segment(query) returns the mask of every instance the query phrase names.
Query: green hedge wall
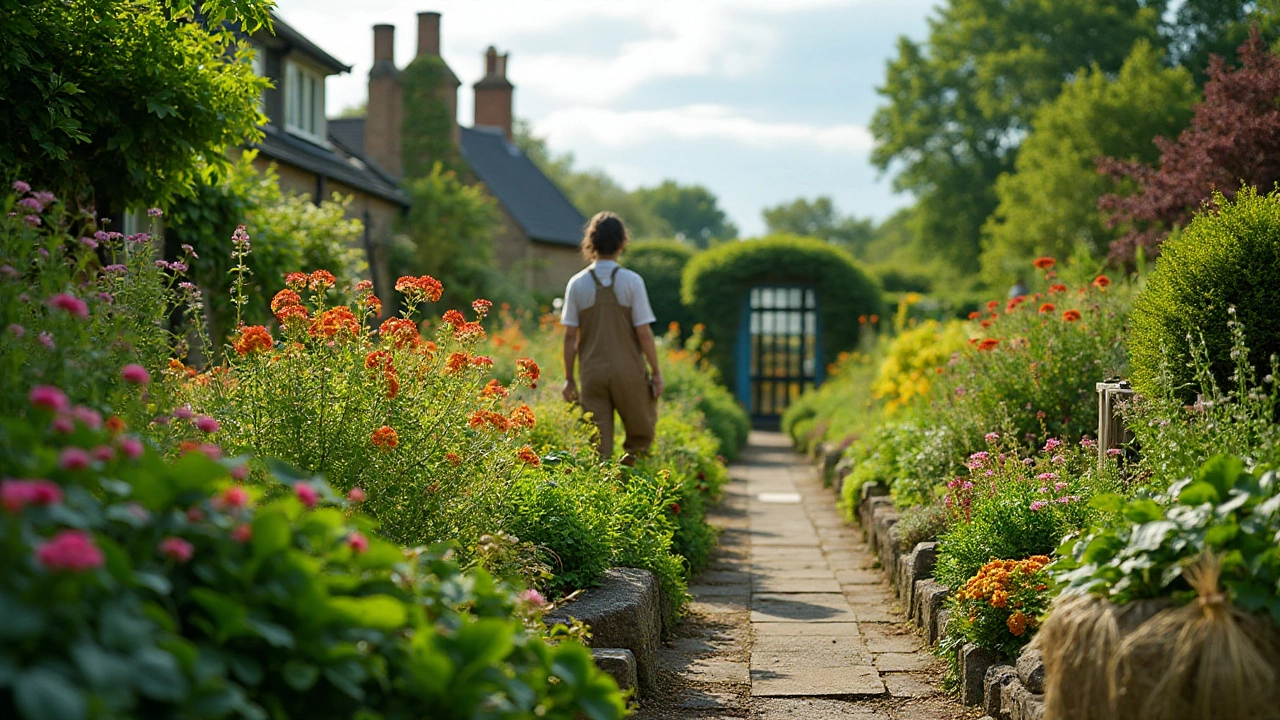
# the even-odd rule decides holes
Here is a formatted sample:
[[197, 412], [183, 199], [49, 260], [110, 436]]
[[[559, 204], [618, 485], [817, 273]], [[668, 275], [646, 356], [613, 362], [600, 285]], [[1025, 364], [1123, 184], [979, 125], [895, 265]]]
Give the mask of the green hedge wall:
[[622, 258], [622, 264], [640, 274], [644, 280], [656, 318], [656, 334], [665, 333], [671, 321], [680, 324], [682, 336], [688, 336], [693, 323], [692, 316], [681, 299], [681, 286], [684, 269], [696, 253], [690, 246], [675, 240], [655, 240], [629, 243]]
[[683, 277], [682, 296], [696, 322], [705, 323], [707, 336], [713, 343], [708, 355], [720, 370], [730, 389], [736, 386], [734, 351], [746, 291], [756, 285], [808, 285], [818, 293], [823, 361], [828, 362], [840, 352], [854, 348], [860, 338], [859, 316], [883, 312], [883, 302], [878, 284], [859, 267], [847, 252], [824, 241], [787, 235], [778, 235], [761, 239], [726, 243], [696, 255], [687, 266]]

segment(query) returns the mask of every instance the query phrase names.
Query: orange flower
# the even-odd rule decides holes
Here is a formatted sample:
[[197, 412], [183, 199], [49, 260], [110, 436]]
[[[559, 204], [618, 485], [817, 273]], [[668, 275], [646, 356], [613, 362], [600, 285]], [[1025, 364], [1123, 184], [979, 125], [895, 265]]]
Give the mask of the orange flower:
[[116, 435], [124, 431], [126, 427], [125, 423], [119, 416], [113, 415], [105, 421], [105, 429], [112, 435]]
[[396, 348], [417, 347], [421, 341], [419, 330], [415, 322], [407, 318], [392, 317], [384, 321], [379, 328], [379, 333], [384, 341], [390, 341]]
[[388, 386], [387, 395], [387, 399], [395, 399], [398, 395], [400, 384], [398, 379], [398, 375], [395, 369], [389, 363], [384, 373], [384, 377]]
[[456, 326], [454, 334], [455, 340], [464, 341], [475, 339], [483, 339], [485, 336], [485, 332], [481, 324], [477, 322], [464, 322], [461, 326]]
[[512, 411], [511, 418], [511, 425], [516, 428], [524, 427], [532, 429], [536, 423], [536, 416], [530, 407], [525, 404], [521, 404]]
[[1052, 268], [1056, 265], [1056, 259], [1049, 257], [1040, 257], [1033, 261], [1034, 266], [1039, 269], [1046, 270]]
[[879, 316], [875, 314], [869, 315], [869, 322], [872, 324], [877, 324], [879, 321]]
[[1067, 322], [1074, 322], [1081, 319], [1081, 313], [1077, 310], [1072, 309], [1062, 312], [1062, 319]]
[[371, 438], [371, 443], [376, 447], [386, 450], [394, 449], [398, 444], [398, 435], [396, 431], [389, 426], [384, 425], [373, 432]]
[[525, 446], [517, 452], [518, 459], [533, 467], [539, 467], [541, 463], [539, 456], [529, 446]]
[[311, 273], [308, 279], [308, 287], [314, 291], [322, 292], [333, 286], [337, 279], [328, 270], [320, 269]]
[[540, 377], [540, 369], [534, 360], [527, 358], [517, 358], [516, 363], [517, 367], [516, 376], [518, 380], [527, 381], [534, 384]]
[[461, 458], [457, 453], [451, 452], [445, 453], [445, 458], [448, 462], [454, 466], [458, 466], [461, 462]]
[[444, 314], [442, 319], [444, 323], [451, 325], [456, 329], [466, 324], [465, 318], [460, 312], [455, 309], [451, 309]]
[[979, 318], [980, 317], [980, 313], [976, 311], [972, 311], [974, 312], [969, 313], [968, 317], [970, 320], [974, 320]]
[[340, 305], [324, 312], [317, 316], [311, 325], [310, 334], [314, 337], [334, 338], [340, 335], [353, 338], [360, 334], [360, 322], [348, 307]]
[[493, 367], [493, 360], [486, 356], [476, 356], [470, 359], [472, 366], [479, 368]]
[[1048, 303], [1043, 303], [1039, 309], [1039, 313], [1043, 314], [1052, 313], [1056, 308], [1054, 304]]
[[308, 274], [300, 272], [292, 272], [285, 275], [285, 281], [286, 287], [295, 291], [305, 289], [308, 283]]
[[253, 353], [267, 351], [273, 347], [274, 341], [269, 331], [264, 326], [256, 325], [245, 327], [241, 332], [238, 338], [233, 345], [234, 350], [242, 357]]
[[432, 302], [438, 301], [442, 295], [443, 287], [440, 282], [429, 276], [423, 276], [419, 277], [403, 276], [398, 279], [394, 287], [399, 292], [404, 295], [412, 301], [426, 300]]
[[283, 326], [288, 327], [292, 324], [305, 322], [311, 319], [306, 309], [300, 305], [287, 305], [274, 314], [278, 323]]
[[1049, 292], [1051, 293], [1064, 292], [1068, 289], [1066, 285], [1060, 284], [1054, 284], [1049, 286]]
[[294, 290], [286, 289], [278, 292], [273, 298], [270, 304], [270, 308], [273, 313], [278, 313], [283, 308], [303, 304], [300, 297]]
[[867, 320], [867, 316], [865, 315], [860, 315], [858, 319], [859, 324], [866, 324]]
[[1099, 275], [1093, 280], [1092, 285], [1100, 289], [1104, 289], [1110, 285], [1111, 283], [1110, 279], [1104, 275]]
[[998, 346], [1000, 340], [992, 338], [985, 338], [978, 345], [978, 349], [981, 351], [989, 351]]
[[474, 429], [481, 430], [487, 427], [500, 432], [506, 432], [510, 427], [510, 422], [505, 416], [500, 413], [483, 410], [478, 410], [471, 413], [468, 418], [469, 425]]
[[492, 308], [492, 304], [490, 301], [483, 299], [476, 299], [472, 304], [473, 311], [481, 318], [485, 317], [490, 309]]
[[362, 303], [368, 312], [375, 316], [380, 316], [382, 312], [382, 302], [376, 295], [370, 295], [363, 299]]
[[1028, 625], [1028, 618], [1023, 612], [1019, 610], [1010, 615], [1006, 622], [1008, 628], [1011, 633], [1016, 636], [1021, 637], [1026, 630]]
[[481, 393], [482, 397], [507, 397], [508, 393], [507, 389], [496, 379], [491, 379], [483, 389]]
[[470, 361], [470, 357], [467, 353], [459, 352], [453, 352], [446, 361], [446, 374], [450, 374], [458, 372], [467, 367]]
[[1006, 314], [1012, 313], [1020, 304], [1026, 300], [1025, 296], [1019, 295], [1009, 300], [1005, 309]]
[[365, 366], [368, 369], [378, 369], [386, 366], [390, 366], [391, 362], [391, 356], [389, 352], [378, 350], [369, 353], [366, 357]]
[[373, 283], [369, 280], [361, 280], [356, 284], [355, 289], [356, 292], [361, 294], [366, 293], [371, 293], [373, 290]]
[[992, 300], [987, 303], [988, 310], [993, 311], [998, 307], [998, 301]]
[[987, 328], [991, 326], [993, 321], [985, 319], [980, 323], [983, 328]]

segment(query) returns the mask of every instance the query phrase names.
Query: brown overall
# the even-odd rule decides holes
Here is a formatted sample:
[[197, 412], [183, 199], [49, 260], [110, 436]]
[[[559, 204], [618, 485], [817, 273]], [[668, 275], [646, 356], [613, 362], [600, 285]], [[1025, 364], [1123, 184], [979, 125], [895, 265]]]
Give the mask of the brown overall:
[[613, 286], [619, 268], [614, 268], [610, 286], [604, 287], [593, 271], [588, 271], [595, 284], [595, 303], [580, 312], [579, 365], [582, 383], [580, 401], [583, 408], [591, 413], [600, 433], [600, 455], [608, 459], [613, 454], [614, 410], [620, 415], [625, 430], [624, 451], [636, 455], [643, 455], [653, 442], [657, 417], [656, 401], [651, 391], [645, 362], [632, 320], [631, 308], [619, 305]]

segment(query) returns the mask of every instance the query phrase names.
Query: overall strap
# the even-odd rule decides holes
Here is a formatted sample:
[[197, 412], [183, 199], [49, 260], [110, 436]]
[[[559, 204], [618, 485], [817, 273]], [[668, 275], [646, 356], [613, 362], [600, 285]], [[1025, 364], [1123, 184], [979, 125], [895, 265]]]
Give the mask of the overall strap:
[[616, 277], [621, 266], [615, 266], [610, 276], [611, 282], [609, 287], [613, 287], [616, 281]]
[[595, 272], [594, 267], [588, 269], [588, 273], [592, 279], [597, 289], [601, 289], [604, 287], [597, 276]]

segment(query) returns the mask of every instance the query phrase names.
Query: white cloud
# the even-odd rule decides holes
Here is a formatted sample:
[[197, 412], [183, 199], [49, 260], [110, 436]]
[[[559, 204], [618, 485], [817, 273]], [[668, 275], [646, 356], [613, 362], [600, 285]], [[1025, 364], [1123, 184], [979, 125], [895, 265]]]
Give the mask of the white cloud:
[[768, 122], [744, 115], [734, 108], [720, 105], [699, 104], [675, 108], [625, 111], [592, 107], [575, 107], [554, 111], [534, 123], [535, 132], [546, 137], [553, 147], [571, 147], [585, 140], [609, 147], [624, 147], [659, 140], [718, 140], [759, 148], [775, 149], [784, 146], [802, 146], [827, 152], [864, 156], [872, 146], [872, 137], [864, 126], [852, 124], [821, 125], [793, 122]]

